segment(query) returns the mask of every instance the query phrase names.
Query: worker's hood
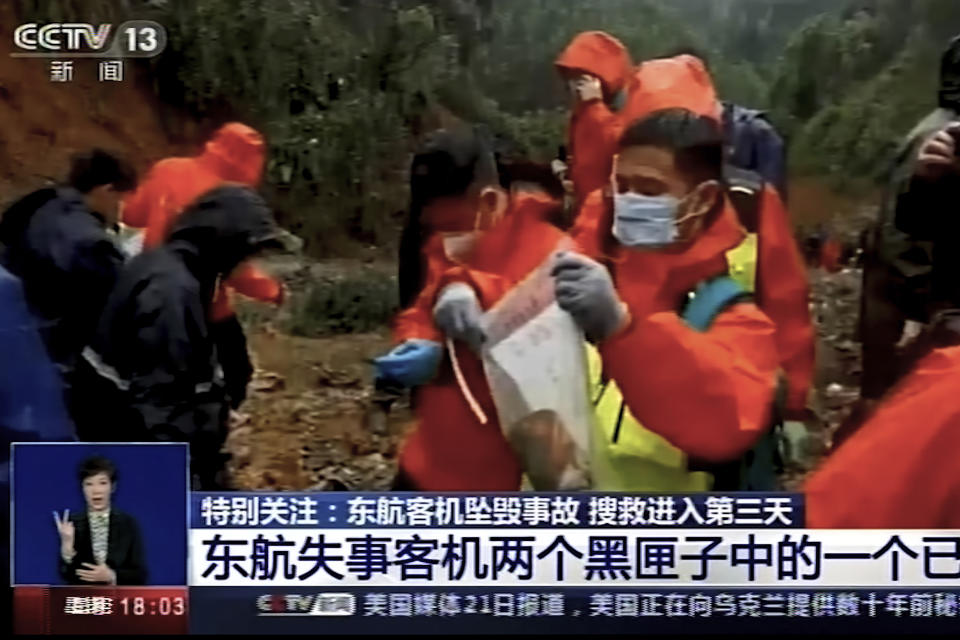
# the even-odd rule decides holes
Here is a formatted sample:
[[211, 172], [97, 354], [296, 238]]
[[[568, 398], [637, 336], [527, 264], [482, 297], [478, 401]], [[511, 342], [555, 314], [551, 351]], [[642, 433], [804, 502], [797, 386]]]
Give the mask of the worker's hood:
[[215, 189], [202, 196], [177, 219], [170, 234], [168, 244], [173, 249], [192, 256], [190, 264], [204, 273], [196, 275], [216, 276], [227, 275], [242, 262], [262, 250], [270, 248], [280, 249], [284, 247], [280, 231], [275, 223], [271, 212], [262, 198], [251, 189], [238, 185], [227, 185]]
[[555, 61], [555, 66], [560, 70], [571, 70], [587, 72], [599, 78], [607, 95], [612, 96], [625, 87], [631, 75], [633, 65], [628, 50], [619, 40], [602, 31], [591, 31], [577, 35]]
[[942, 108], [951, 109], [960, 113], [960, 36], [956, 36], [950, 43], [942, 58], [941, 65], [941, 76], [939, 94], [939, 103]]
[[265, 144], [262, 136], [254, 129], [241, 123], [234, 122], [225, 125], [218, 129], [207, 143], [199, 160], [209, 169], [223, 180], [239, 183], [250, 186], [257, 186], [260, 182], [265, 162]]
[[629, 97], [623, 113], [623, 119], [626, 126], [660, 110], [669, 109], [684, 109], [694, 113], [712, 118], [718, 122], [722, 122], [722, 106], [718, 99], [712, 79], [704, 64], [699, 58], [689, 55], [683, 55], [670, 58], [655, 59], [643, 63], [636, 71], [634, 89]]

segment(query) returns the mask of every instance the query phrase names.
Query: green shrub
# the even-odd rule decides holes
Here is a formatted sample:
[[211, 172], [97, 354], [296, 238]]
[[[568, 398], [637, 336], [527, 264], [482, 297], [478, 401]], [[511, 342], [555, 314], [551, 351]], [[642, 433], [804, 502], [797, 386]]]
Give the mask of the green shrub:
[[315, 337], [334, 334], [369, 332], [385, 326], [397, 311], [398, 299], [396, 278], [371, 269], [364, 269], [362, 273], [338, 279], [328, 278], [316, 281], [301, 297], [293, 302], [294, 307], [286, 329], [291, 334], [304, 337]]

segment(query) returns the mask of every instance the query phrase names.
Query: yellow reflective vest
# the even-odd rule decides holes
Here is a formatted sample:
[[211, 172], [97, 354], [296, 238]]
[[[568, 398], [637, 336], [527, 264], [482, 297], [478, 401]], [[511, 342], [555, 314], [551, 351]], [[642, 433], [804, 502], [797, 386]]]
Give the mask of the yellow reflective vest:
[[[591, 451], [593, 489], [600, 491], [668, 492], [707, 491], [713, 486], [713, 476], [706, 472], [688, 470], [686, 455], [660, 436], [644, 428], [630, 413], [614, 380], [603, 381], [601, 354], [591, 345], [587, 344], [588, 373], [590, 382], [590, 398], [595, 408]], [[757, 234], [749, 234], [741, 244], [727, 252], [728, 275], [749, 292], [755, 292], [757, 256]]]

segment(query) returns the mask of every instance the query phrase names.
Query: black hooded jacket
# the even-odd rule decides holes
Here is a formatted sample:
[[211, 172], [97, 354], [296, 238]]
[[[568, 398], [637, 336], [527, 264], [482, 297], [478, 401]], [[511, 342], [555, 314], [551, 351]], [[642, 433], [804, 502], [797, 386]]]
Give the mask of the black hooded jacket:
[[916, 242], [929, 243], [922, 253], [917, 246], [895, 254], [909, 264], [903, 271], [910, 277], [916, 275], [910, 288], [921, 292], [923, 312], [917, 315], [925, 321], [940, 309], [960, 307], [960, 289], [957, 285], [956, 275], [960, 266], [960, 224], [956, 212], [960, 204], [960, 175], [950, 172], [935, 180], [916, 179], [914, 175], [920, 145], [932, 134], [952, 122], [960, 121], [960, 36], [952, 40], [942, 58], [938, 109], [927, 117], [909, 136], [895, 173], [893, 183], [895, 200], [889, 204], [894, 213], [895, 228]]
[[142, 254], [127, 263], [106, 305], [95, 336], [82, 359], [90, 406], [77, 420], [78, 432], [84, 439], [128, 441], [186, 441], [192, 444], [195, 459], [199, 453], [216, 454], [224, 440], [228, 403], [223, 377], [208, 322], [209, 309], [218, 280], [261, 249], [277, 242], [277, 229], [266, 203], [253, 191], [237, 186], [224, 186], [207, 193], [179, 217], [165, 245]]
[[4, 246], [3, 265], [21, 280], [30, 310], [37, 317], [44, 342], [51, 357], [66, 372], [71, 371], [81, 351], [93, 334], [101, 311], [123, 265], [123, 256], [107, 233], [103, 219], [87, 207], [82, 194], [69, 187], [40, 189], [26, 196], [7, 209], [0, 224], [0, 239]]
[[960, 35], [952, 39], [941, 59], [941, 66], [939, 96], [939, 107], [948, 109], [960, 114]]
[[863, 365], [862, 394], [868, 398], [880, 398], [892, 386], [898, 375], [896, 343], [900, 340], [905, 320], [926, 322], [940, 310], [960, 306], [960, 290], [956, 276], [960, 267], [960, 223], [956, 214], [960, 201], [960, 176], [949, 173], [934, 181], [915, 177], [920, 148], [931, 135], [960, 118], [960, 36], [952, 40], [942, 57], [938, 107], [919, 122], [903, 141], [891, 168], [888, 184], [877, 222], [868, 236], [864, 254], [864, 275], [859, 330], [863, 345]]

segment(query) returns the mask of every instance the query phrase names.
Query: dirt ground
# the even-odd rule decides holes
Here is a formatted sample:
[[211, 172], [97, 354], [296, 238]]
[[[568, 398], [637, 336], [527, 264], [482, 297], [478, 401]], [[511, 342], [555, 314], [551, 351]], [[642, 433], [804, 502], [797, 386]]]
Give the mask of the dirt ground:
[[387, 333], [361, 334], [318, 339], [297, 338], [264, 331], [251, 336], [250, 343], [258, 369], [247, 402], [242, 409], [249, 421], [232, 430], [228, 448], [233, 454], [232, 471], [236, 489], [302, 490], [343, 488], [365, 490], [387, 489], [394, 480], [397, 445], [411, 422], [408, 407], [402, 403], [394, 407], [385, 425], [370, 424], [364, 413], [372, 391], [370, 359], [390, 348]]
[[162, 157], [194, 150], [190, 146], [171, 141], [171, 133], [186, 140], [197, 139], [193, 122], [185, 118], [177, 118], [178, 131], [165, 131], [158, 106], [144, 86], [150, 79], [143, 65], [130, 61], [125, 64], [124, 82], [99, 82], [97, 74], [97, 59], [82, 59], [74, 61], [72, 82], [50, 82], [49, 60], [10, 57], [13, 47], [13, 29], [19, 22], [12, 3], [0, 3], [0, 193], [4, 202], [35, 187], [45, 180], [62, 179], [71, 154], [97, 146], [122, 153], [141, 170]]
[[[258, 370], [243, 411], [250, 419], [233, 430], [228, 446], [234, 456], [232, 467], [234, 482], [237, 489], [260, 490], [348, 489], [361, 490], [386, 490], [395, 475], [397, 447], [404, 435], [414, 424], [407, 403], [395, 404], [385, 425], [370, 422], [365, 414], [372, 392], [372, 370], [369, 360], [389, 349], [389, 335], [386, 329], [376, 333], [347, 335], [316, 339], [297, 338], [279, 334], [268, 327], [251, 333], [250, 344]], [[806, 432], [789, 434], [799, 462], [790, 464], [781, 479], [784, 489], [796, 489], [827, 452], [831, 434], [849, 413], [858, 394], [859, 350], [855, 330], [861, 271], [850, 267], [834, 275], [811, 269], [812, 313], [818, 332], [817, 400], [814, 409], [820, 421]]]

